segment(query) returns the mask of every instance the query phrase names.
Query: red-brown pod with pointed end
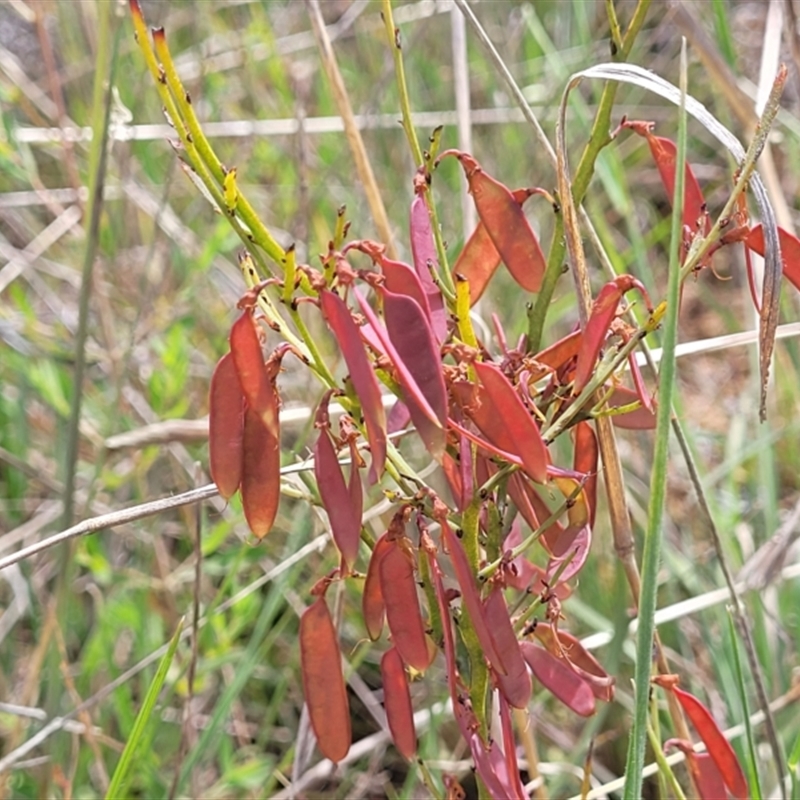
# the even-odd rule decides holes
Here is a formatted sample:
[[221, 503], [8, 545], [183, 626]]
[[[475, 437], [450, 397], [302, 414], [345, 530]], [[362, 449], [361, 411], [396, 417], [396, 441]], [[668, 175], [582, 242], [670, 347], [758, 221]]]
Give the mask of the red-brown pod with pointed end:
[[[394, 327], [394, 336], [398, 341], [405, 358], [400, 353], [388, 331], [382, 324], [368, 302], [358, 290], [354, 289], [354, 293], [373, 333], [380, 341], [381, 349], [392, 363], [404, 392], [404, 401], [427, 450], [439, 461], [445, 445], [444, 425], [440, 419], [442, 400], [441, 393], [444, 387], [439, 358], [431, 353], [432, 334], [429, 327], [419, 321], [420, 310], [418, 304], [410, 298], [384, 291], [385, 304], [392, 306], [393, 318], [417, 322]], [[417, 343], [421, 341], [428, 342], [418, 350], [411, 346], [412, 341]], [[437, 379], [432, 366], [434, 360], [439, 374]], [[424, 389], [417, 383], [417, 378], [423, 381]], [[413, 363], [413, 368], [408, 364], [406, 358]]]
[[558, 659], [543, 648], [530, 642], [521, 642], [521, 648], [525, 659], [531, 668], [534, 677], [560, 701], [577, 714], [587, 717], [595, 713], [596, 707], [595, 697], [589, 685], [584, 681], [562, 660]]
[[324, 596], [320, 596], [301, 616], [299, 633], [303, 689], [312, 728], [316, 736], [319, 750], [327, 758], [337, 763], [346, 756], [351, 744], [351, 724], [346, 689], [342, 671], [340, 651], [335, 629]]
[[[354, 506], [353, 501], [327, 427], [321, 427], [314, 451], [314, 472], [322, 503], [328, 515], [333, 539], [348, 566], [352, 567], [357, 557], [360, 539], [362, 509]], [[352, 467], [356, 474], [357, 469]]]
[[[655, 122], [626, 120], [620, 127], [631, 129], [639, 135], [645, 137], [667, 193], [670, 204], [674, 201], [675, 179], [677, 156], [677, 146], [671, 139], [655, 136], [652, 132]], [[684, 183], [683, 224], [693, 234], [698, 231], [705, 235], [709, 232], [711, 226], [702, 192], [688, 160], [685, 164]]]
[[211, 476], [221, 495], [227, 501], [240, 487], [243, 455], [244, 398], [231, 352], [227, 353], [219, 361], [212, 376], [210, 386], [209, 419], [209, 463]]
[[539, 483], [545, 483], [547, 479], [547, 468], [549, 461], [548, 452], [537, 426], [514, 387], [497, 367], [492, 364], [475, 362], [474, 367], [491, 403], [515, 444], [513, 451], [519, 455], [529, 476]]
[[536, 354], [533, 359], [537, 362], [550, 367], [554, 370], [559, 370], [571, 359], [577, 355], [581, 348], [583, 336], [583, 331], [577, 330], [557, 341], [553, 344]]
[[714, 761], [728, 789], [736, 800], [745, 800], [749, 795], [748, 785], [737, 756], [730, 743], [725, 737], [707, 707], [691, 694], [673, 685], [669, 690], [673, 692], [684, 711], [691, 721]]
[[384, 704], [388, 723], [393, 741], [398, 750], [410, 762], [416, 753], [417, 741], [408, 681], [403, 661], [396, 647], [392, 647], [383, 655], [380, 666], [384, 693]]
[[230, 334], [230, 348], [242, 391], [249, 407], [261, 418], [264, 425], [277, 437], [278, 427], [278, 408], [274, 398], [274, 389], [267, 374], [252, 307], [245, 310], [233, 324]]
[[386, 617], [394, 644], [407, 664], [420, 672], [425, 671], [430, 664], [430, 655], [418, 599], [410, 541], [405, 536], [390, 542], [390, 546], [380, 559], [378, 563], [381, 591], [385, 608]]
[[280, 441], [265, 426], [261, 417], [248, 406], [244, 418], [241, 494], [244, 513], [251, 531], [259, 539], [263, 538], [271, 529], [277, 514], [280, 494]]
[[427, 416], [420, 408], [414, 387], [404, 385], [406, 392], [405, 400], [412, 418], [427, 448], [436, 459], [440, 458], [445, 446], [444, 428], [447, 417], [447, 395], [438, 345], [418, 303], [412, 298], [383, 289], [384, 313], [388, 335], [399, 357], [408, 369], [415, 385], [437, 417], [433, 425], [428, 424]]
[[[454, 275], [461, 275], [469, 281], [470, 299], [470, 306], [474, 305], [482, 295], [501, 262], [501, 257], [483, 222], [479, 222], [475, 229], [463, 247], [452, 270]], [[535, 193], [536, 189], [519, 189], [512, 192], [512, 197], [521, 206], [528, 197]]]
[[320, 304], [327, 322], [337, 339], [348, 367], [351, 379], [359, 399], [364, 415], [372, 458], [370, 473], [373, 482], [380, 478], [384, 470], [386, 455], [386, 419], [378, 382], [361, 341], [361, 336], [349, 310], [343, 300], [332, 291], [324, 290], [320, 294]]
[[518, 202], [507, 187], [486, 173], [471, 155], [457, 150], [448, 150], [440, 155], [438, 161], [448, 155], [454, 155], [462, 164], [478, 214], [508, 270], [523, 289], [530, 292], [539, 292], [546, 265], [541, 248]]
[[516, 740], [513, 730], [509, 705], [501, 694], [498, 700], [500, 725], [502, 736], [505, 770], [505, 782], [511, 791], [507, 793], [509, 797], [518, 798], [522, 800], [528, 800], [528, 795], [521, 781], [516, 752]]
[[584, 484], [584, 490], [589, 511], [590, 525], [594, 526], [597, 496], [598, 446], [597, 439], [591, 424], [585, 421], [580, 421], [574, 428], [574, 452], [573, 467], [576, 472], [588, 475]]
[[598, 355], [603, 345], [612, 322], [615, 318], [620, 300], [625, 293], [635, 288], [640, 292], [645, 300], [648, 310], [653, 310], [645, 288], [639, 280], [629, 275], [621, 275], [603, 286], [593, 303], [588, 321], [583, 333], [582, 344], [577, 361], [573, 392], [577, 396], [590, 380]]
[[379, 567], [380, 561], [393, 545], [385, 533], [376, 540], [369, 563], [362, 596], [362, 613], [369, 638], [374, 641], [380, 638], [385, 620], [385, 606], [381, 586]]
[[[447, 313], [441, 291], [432, 278], [431, 266], [436, 267], [438, 260], [427, 205], [419, 192], [412, 202], [410, 212], [410, 237], [414, 266], [426, 296], [431, 316], [431, 326], [438, 343], [443, 342], [447, 334]], [[418, 186], [423, 186], [424, 182]], [[420, 192], [425, 190], [420, 188]]]
[[[778, 226], [778, 231], [782, 260], [783, 274], [796, 288], [800, 290], [800, 239]], [[746, 246], [761, 256], [765, 256], [765, 245], [762, 225], [759, 223], [750, 230], [745, 240]]]
[[513, 629], [501, 586], [496, 584], [484, 602], [487, 621], [498, 649], [507, 668], [507, 675], [496, 674], [499, 690], [512, 706], [525, 709], [530, 699], [532, 687], [529, 671], [522, 656], [519, 644]]

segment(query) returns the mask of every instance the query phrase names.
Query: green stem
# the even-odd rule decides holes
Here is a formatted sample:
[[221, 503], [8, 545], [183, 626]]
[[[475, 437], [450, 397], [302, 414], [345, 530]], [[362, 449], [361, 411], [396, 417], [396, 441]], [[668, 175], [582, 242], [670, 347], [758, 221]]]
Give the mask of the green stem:
[[412, 122], [410, 102], [406, 84], [399, 29], [395, 25], [392, 11], [391, 0], [382, 0], [382, 15], [387, 36], [391, 46], [394, 62], [395, 72], [397, 79], [402, 116], [402, 124], [411, 149], [414, 162], [417, 167], [423, 165], [424, 161], [423, 154]]
[[[382, 15], [387, 36], [392, 50], [404, 131], [408, 140], [414, 162], [416, 167], [423, 167], [427, 164], [413, 124], [409, 95], [405, 75], [399, 29], [395, 26], [392, 10], [391, 0], [382, 0]], [[439, 262], [438, 276], [441, 289], [446, 298], [451, 299], [455, 293], [455, 289], [438, 220], [436, 208], [429, 190], [423, 193], [430, 220]]]
[[[163, 29], [157, 29], [153, 33], [156, 54], [161, 60], [167, 85], [171, 91], [182, 119], [188, 128], [189, 137], [197, 155], [197, 160], [205, 165], [218, 185], [223, 185], [228, 170], [222, 165], [208, 141], [197, 119], [189, 94], [182, 85], [167, 45]], [[238, 193], [235, 210], [250, 230], [252, 241], [259, 245], [276, 264], [281, 265], [285, 256], [285, 251], [272, 236], [244, 195]], [[223, 202], [222, 209], [227, 208]]]
[[635, 674], [635, 709], [626, 765], [625, 800], [634, 800], [641, 796], [643, 769], [648, 725], [647, 721], [657, 598], [658, 576], [663, 528], [662, 521], [665, 503], [670, 422], [676, 370], [675, 350], [677, 342], [677, 327], [681, 271], [680, 264], [687, 130], [687, 118], [685, 107], [687, 74], [685, 39], [682, 46], [680, 83], [681, 95], [673, 204], [666, 314], [659, 384], [660, 391], [647, 523], [642, 560], [641, 591], [639, 600]]

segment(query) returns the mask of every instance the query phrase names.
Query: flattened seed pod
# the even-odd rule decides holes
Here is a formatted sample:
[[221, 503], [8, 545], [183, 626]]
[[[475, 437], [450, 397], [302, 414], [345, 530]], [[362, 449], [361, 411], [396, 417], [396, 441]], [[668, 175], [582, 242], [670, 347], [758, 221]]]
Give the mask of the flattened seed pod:
[[398, 541], [394, 541], [378, 563], [381, 589], [386, 611], [386, 617], [392, 636], [392, 640], [406, 663], [420, 671], [426, 670], [430, 663], [430, 653], [425, 634], [425, 629], [420, 610], [411, 554]]
[[381, 671], [384, 694], [384, 704], [390, 731], [395, 745], [400, 753], [408, 760], [412, 760], [416, 752], [417, 741], [408, 681], [403, 661], [396, 647], [392, 647], [381, 658]]
[[227, 501], [237, 490], [241, 482], [243, 449], [244, 399], [232, 355], [228, 353], [219, 360], [212, 376], [210, 386], [209, 419], [209, 466], [212, 479], [217, 486], [222, 497]]
[[319, 750], [327, 758], [337, 763], [346, 756], [351, 744], [351, 726], [346, 689], [341, 667], [341, 656], [335, 629], [324, 596], [320, 597], [303, 612], [300, 622], [300, 645], [303, 688], [312, 728], [316, 736]]

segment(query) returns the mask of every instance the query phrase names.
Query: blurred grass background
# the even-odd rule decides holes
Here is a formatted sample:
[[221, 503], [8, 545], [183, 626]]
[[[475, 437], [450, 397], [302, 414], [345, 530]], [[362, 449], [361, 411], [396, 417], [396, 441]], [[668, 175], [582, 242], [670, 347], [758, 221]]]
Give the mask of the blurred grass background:
[[[199, 635], [193, 691], [187, 686], [192, 647], [181, 645], [129, 787], [133, 797], [269, 797], [314, 763], [295, 751], [302, 706], [296, 624], [314, 580], [334, 566], [333, 548], [319, 547], [323, 524], [309, 502], [284, 498], [276, 529], [260, 547], [252, 546], [237, 501], [183, 509], [80, 539], [74, 548], [68, 624], [58, 618], [55, 585], [66, 564], [55, 549], [0, 574], [0, 757], [2, 794], [17, 797], [102, 797], [156, 668], [152, 654], [166, 643], [197, 597], [208, 622]], [[235, 260], [241, 243], [183, 174], [169, 145], [156, 92], [134, 41], [126, 5], [114, 6], [113, 27], [121, 26], [103, 209], [92, 281], [77, 483], [77, 520], [207, 484], [203, 426], [177, 423], [204, 419], [211, 369], [222, 352], [242, 286]], [[95, 3], [13, 0], [0, 7], [0, 556], [61, 529], [62, 488], [81, 268], [86, 245], [85, 190], [98, 32]], [[377, 236], [324, 75], [304, 3], [190, 1], [142, 4], [149, 25], [164, 25], [180, 74], [224, 164], [238, 167], [238, 183], [283, 246], [295, 241], [301, 260], [313, 263], [332, 235], [338, 206], [346, 204], [353, 239]], [[774, 534], [799, 498], [798, 348], [788, 339], [777, 344], [768, 424], [758, 425], [754, 351], [741, 348], [680, 359], [678, 411], [686, 423], [730, 562], [736, 571]], [[592, 766], [599, 781], [620, 775], [624, 765], [633, 649], [624, 635], [630, 601], [601, 512], [591, 560], [565, 610], [565, 627], [583, 635], [609, 634], [597, 657], [617, 677], [618, 699], [587, 725], [539, 694], [532, 708], [539, 754], [551, 797], [578, 793], [590, 732], [597, 736]], [[686, 612], [659, 627], [682, 682], [706, 700], [723, 727], [743, 721], [724, 599], [705, 609], [703, 599], [724, 584], [684, 467], [677, 457], [672, 468], [660, 607], [687, 601]], [[752, 95], [764, 47], [782, 47], [769, 39], [765, 3], [715, 1], [654, 5], [630, 60], [676, 82], [680, 34], [691, 35], [689, 91], [743, 139], [749, 132], [705, 59], [715, 54], [727, 68], [731, 84]], [[414, 167], [400, 124], [393, 68], [376, 3], [330, 0], [321, 4], [353, 107], [366, 121], [362, 133], [402, 255], [408, 258], [407, 221]], [[509, 2], [476, 2], [475, 10], [551, 136], [561, 92], [570, 73], [609, 58], [608, 26], [603, 2]], [[617, 267], [638, 275], [658, 298], [666, 285], [668, 202], [643, 140], [626, 135], [602, 153], [586, 204]], [[351, 680], [355, 740], [377, 734], [345, 770], [306, 785], [307, 795], [341, 797], [426, 796], [418, 777], [380, 734], [378, 646], [365, 646], [356, 588], [343, 588], [343, 653], [357, 671]], [[473, 153], [490, 173], [511, 186], [555, 186], [554, 173], [472, 33], [465, 34]], [[442, 0], [394, 5], [420, 136], [445, 123], [443, 147], [457, 146], [455, 8]], [[792, 558], [773, 584], [746, 596], [770, 698], [783, 705], [776, 718], [787, 750], [799, 735], [796, 712], [800, 591]], [[740, 251], [728, 248], [684, 292], [680, 339], [690, 341], [754, 327]], [[420, 752], [434, 771], [458, 772], [470, 788], [466, 757], [449, 717], [436, 706], [447, 694], [439, 662], [413, 689], [415, 709], [435, 708], [429, 723], [420, 728]], [[800, 152], [797, 73], [793, 69], [771, 148], [789, 225], [797, 218]], [[730, 187], [732, 166], [699, 126], [691, 125], [689, 154], [714, 214]], [[445, 162], [434, 180], [440, 219], [452, 258], [468, 233], [458, 166]], [[652, 436], [644, 433], [620, 436], [634, 523], [640, 531], [646, 514]], [[526, 327], [525, 300], [507, 275], [498, 273], [479, 308], [484, 321], [497, 312], [512, 343]], [[655, 120], [658, 135], [674, 136], [677, 112], [635, 89], [621, 88], [614, 116]], [[576, 161], [585, 141], [602, 86], [586, 83], [571, 104], [568, 137]], [[305, 371], [288, 360], [279, 384], [286, 407], [315, 405], [320, 393]], [[571, 283], [566, 277], [558, 288], [546, 334], [548, 343], [568, 331], [577, 318]], [[306, 456], [310, 424], [284, 426], [285, 463]], [[553, 222], [550, 208], [534, 198], [528, 215], [547, 246]], [[83, 703], [87, 707], [24, 753], [16, 749]], [[790, 287], [784, 290], [784, 322], [797, 319], [798, 300]], [[142, 438], [143, 427], [172, 420], [158, 442]], [[202, 536], [202, 578], [195, 588], [197, 528]], [[378, 506], [370, 524], [378, 534], [388, 519]], [[620, 1], [616, 11], [624, 26], [634, 4]], [[766, 754], [762, 777], [775, 782]]]

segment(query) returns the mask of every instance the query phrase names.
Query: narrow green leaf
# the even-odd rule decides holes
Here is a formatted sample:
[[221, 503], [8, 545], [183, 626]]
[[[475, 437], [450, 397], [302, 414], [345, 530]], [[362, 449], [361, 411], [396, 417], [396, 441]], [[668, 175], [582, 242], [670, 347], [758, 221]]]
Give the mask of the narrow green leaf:
[[757, 766], [758, 762], [756, 754], [755, 742], [748, 707], [744, 674], [739, 652], [738, 637], [732, 608], [728, 607], [728, 619], [732, 642], [732, 646], [737, 687], [739, 691], [747, 744], [747, 756], [746, 765], [749, 787], [753, 800], [761, 800], [762, 796]]
[[160, 661], [156, 674], [148, 689], [141, 708], [134, 723], [133, 729], [121, 756], [106, 794], [106, 800], [113, 798], [123, 798], [127, 796], [126, 790], [127, 778], [134, 764], [137, 751], [143, 740], [144, 734], [171, 665], [180, 640], [185, 618], [182, 617], [170, 642], [169, 648]]
[[648, 722], [648, 710], [659, 569], [663, 528], [662, 522], [665, 504], [668, 450], [671, 411], [675, 379], [678, 309], [679, 302], [683, 209], [687, 132], [686, 95], [687, 74], [686, 57], [686, 41], [682, 42], [680, 83], [681, 94], [671, 235], [666, 315], [662, 358], [659, 379], [659, 400], [647, 522], [642, 559], [641, 592], [639, 606], [635, 674], [635, 709], [626, 765], [625, 800], [637, 800], [641, 795]]

